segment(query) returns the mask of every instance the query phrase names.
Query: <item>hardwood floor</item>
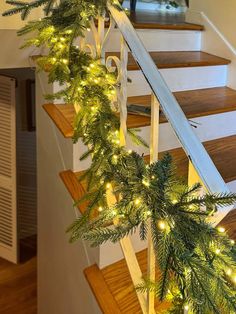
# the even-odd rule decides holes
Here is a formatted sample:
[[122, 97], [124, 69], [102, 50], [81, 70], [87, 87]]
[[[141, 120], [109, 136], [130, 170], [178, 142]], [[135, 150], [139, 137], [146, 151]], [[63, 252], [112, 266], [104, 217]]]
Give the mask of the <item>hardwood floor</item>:
[[15, 265], [0, 258], [0, 314], [37, 314], [37, 260], [35, 255], [35, 251], [30, 248], [27, 243], [27, 248], [24, 247], [23, 255], [23, 261], [20, 265]]

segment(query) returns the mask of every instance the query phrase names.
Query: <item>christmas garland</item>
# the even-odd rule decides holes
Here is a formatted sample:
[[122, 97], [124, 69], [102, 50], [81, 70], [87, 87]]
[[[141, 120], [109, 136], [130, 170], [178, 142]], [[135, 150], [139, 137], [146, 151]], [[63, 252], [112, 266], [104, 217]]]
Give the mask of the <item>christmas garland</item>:
[[[183, 179], [177, 177], [170, 155], [166, 155], [162, 160], [147, 166], [144, 161], [143, 157], [132, 151], [128, 151], [120, 145], [120, 122], [113, 108], [113, 100], [117, 90], [117, 82], [116, 73], [110, 73], [101, 62], [101, 56], [93, 57], [76, 46], [76, 39], [84, 34], [90, 26], [90, 20], [105, 13], [108, 0], [61, 0], [59, 4], [57, 0], [37, 0], [30, 2], [9, 0], [5, 2], [12, 5], [13, 9], [8, 10], [4, 15], [20, 14], [24, 20], [32, 9], [42, 6], [45, 12], [45, 17], [37, 21], [32, 21], [19, 31], [19, 35], [33, 33], [33, 38], [27, 40], [26, 46], [48, 47], [48, 54], [39, 58], [37, 62], [40, 68], [48, 72], [50, 83], [58, 82], [66, 87], [56, 94], [47, 96], [52, 99], [59, 98], [80, 108], [76, 116], [74, 141], [81, 139], [88, 148], [87, 152], [81, 156], [81, 160], [90, 156], [92, 160], [91, 166], [85, 174], [88, 185], [86, 194], [78, 203], [87, 202], [87, 209], [84, 215], [73, 223], [69, 230], [72, 242], [80, 239], [89, 240], [94, 247], [108, 241], [116, 242], [138, 230], [143, 241], [147, 238], [148, 227], [150, 222], [157, 263], [160, 273], [156, 284], [144, 279], [143, 284], [135, 288], [141, 291], [153, 290], [159, 300], [171, 300], [172, 307], [167, 313], [182, 313], [184, 309], [192, 313], [236, 313], [236, 251], [233, 240], [229, 239], [223, 227], [214, 228], [208, 221], [218, 208], [233, 204], [236, 199], [236, 194], [224, 194], [199, 196], [200, 183], [188, 188]], [[118, 201], [112, 206], [107, 203], [107, 189], [112, 187]], [[145, 144], [135, 130], [129, 129], [128, 133], [137, 144]], [[122, 9], [117, 1], [110, 2], [118, 8]], [[118, 222], [115, 227], [110, 224], [114, 219]]]

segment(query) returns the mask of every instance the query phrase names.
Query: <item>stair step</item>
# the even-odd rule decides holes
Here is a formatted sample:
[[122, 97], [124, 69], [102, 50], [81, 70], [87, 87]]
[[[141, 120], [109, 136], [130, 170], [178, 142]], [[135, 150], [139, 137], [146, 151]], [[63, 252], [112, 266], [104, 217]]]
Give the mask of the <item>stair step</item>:
[[154, 29], [177, 30], [191, 30], [200, 31], [204, 30], [204, 26], [185, 22], [185, 15], [183, 14], [166, 14], [150, 11], [138, 11], [134, 13], [131, 12], [130, 19], [133, 25], [136, 29]]
[[[236, 91], [227, 87], [219, 87], [217, 88], [213, 88], [180, 92], [173, 93], [175, 96], [188, 119], [210, 115], [212, 115], [236, 110]], [[43, 107], [60, 130], [64, 137], [71, 138], [74, 132], [73, 127], [73, 123], [75, 116], [74, 106], [70, 105], [63, 105], [45, 104]], [[128, 127], [131, 128], [145, 127], [150, 125], [150, 117], [133, 114], [128, 114]], [[128, 104], [138, 104], [144, 106], [150, 106], [151, 97], [149, 94], [144, 96], [128, 97]], [[165, 117], [161, 112], [160, 123], [168, 122]]]
[[[140, 314], [142, 313], [136, 294], [125, 260], [124, 259], [106, 267], [100, 270], [96, 265], [91, 266], [85, 269], [84, 273], [89, 284], [103, 313], [105, 314], [122, 313], [135, 313]], [[137, 258], [141, 269], [144, 276], [147, 272], [147, 250], [137, 253]], [[167, 302], [156, 302], [155, 307], [157, 313], [161, 313], [162, 311], [167, 310], [171, 305]]]
[[[203, 143], [205, 147], [216, 166], [219, 171], [226, 182], [230, 182], [236, 180], [236, 167], [235, 163], [236, 157], [236, 135], [227, 137], [210, 141]], [[84, 194], [87, 188], [86, 181], [79, 181], [84, 172], [79, 172], [75, 173], [69, 170], [60, 173], [60, 177], [61, 177], [68, 191], [75, 202], [79, 200]], [[179, 148], [168, 151], [172, 156], [177, 168], [178, 174], [186, 179], [188, 176], [188, 166], [189, 162], [187, 156], [182, 148]], [[231, 236], [232, 236], [236, 239], [236, 211], [231, 211], [229, 215], [225, 218], [224, 222], [224, 226], [229, 230]], [[81, 213], [84, 213], [86, 209], [86, 203], [80, 205], [80, 209]], [[166, 152], [159, 153], [159, 158], [163, 157]], [[145, 161], [148, 162], [149, 160], [149, 156], [145, 156]]]
[[[135, 29], [151, 29], [172, 30], [195, 31], [202, 31], [204, 30], [204, 26], [202, 25], [190, 23], [185, 22], [185, 15], [183, 14], [164, 14], [156, 12], [150, 11], [138, 11], [134, 13], [131, 12], [130, 16], [129, 17], [132, 24]], [[109, 21], [107, 21], [105, 25], [107, 29], [109, 26]]]
[[[160, 52], [150, 52], [150, 55], [158, 68], [161, 69], [176, 68], [193, 67], [210, 66], [227, 65], [231, 63], [231, 61], [227, 59], [223, 58], [207, 53], [200, 51], [162, 51]], [[139, 70], [139, 67], [131, 53], [129, 53], [128, 62], [128, 70], [130, 71]], [[115, 56], [120, 57], [120, 52], [107, 52], [105, 56]]]

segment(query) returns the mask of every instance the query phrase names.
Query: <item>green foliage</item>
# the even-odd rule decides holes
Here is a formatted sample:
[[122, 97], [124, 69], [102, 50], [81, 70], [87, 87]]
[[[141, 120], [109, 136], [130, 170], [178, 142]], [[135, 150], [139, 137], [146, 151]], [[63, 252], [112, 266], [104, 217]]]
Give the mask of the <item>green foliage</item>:
[[[148, 166], [144, 162], [143, 157], [134, 152], [127, 152], [120, 144], [120, 122], [114, 108], [117, 91], [117, 72], [110, 73], [102, 63], [100, 54], [94, 57], [80, 49], [76, 38], [84, 36], [84, 31], [90, 27], [90, 20], [106, 12], [107, 0], [65, 0], [61, 1], [47, 0], [37, 0], [35, 1], [7, 1], [13, 8], [4, 13], [5, 16], [20, 13], [24, 20], [32, 9], [40, 7], [45, 10], [45, 17], [37, 21], [31, 21], [19, 31], [19, 35], [33, 34], [32, 38], [26, 40], [25, 46], [46, 47], [48, 52], [37, 60], [39, 68], [49, 73], [49, 82], [58, 82], [62, 89], [54, 95], [47, 95], [51, 99], [63, 99], [67, 103], [73, 103], [78, 110], [74, 124], [74, 143], [80, 138], [89, 149], [81, 156], [81, 160], [91, 157], [91, 165], [84, 175], [87, 181], [87, 191], [83, 198], [78, 201], [77, 206], [87, 201], [87, 209], [84, 215], [75, 221], [68, 229], [72, 242], [82, 239], [90, 241], [92, 246], [96, 246], [108, 241], [116, 242], [128, 235], [138, 231], [142, 240], [146, 240], [150, 225], [158, 265], [160, 270], [157, 284], [146, 280], [137, 288], [141, 291], [153, 290], [160, 300], [171, 299], [173, 306], [169, 313], [181, 313], [186, 303], [190, 308], [190, 313], [202, 314], [213, 313], [236, 313], [236, 296], [235, 287], [229, 274], [236, 272], [236, 249], [228, 237], [210, 224], [209, 219], [218, 208], [235, 203], [236, 194], [224, 194], [199, 196], [200, 184], [189, 187], [176, 174], [171, 158], [168, 154], [161, 160]], [[136, 130], [128, 130], [129, 135], [137, 145], [147, 145], [138, 135]], [[117, 202], [112, 206], [107, 203], [107, 187], [111, 187]], [[117, 7], [119, 2], [114, 2]]]

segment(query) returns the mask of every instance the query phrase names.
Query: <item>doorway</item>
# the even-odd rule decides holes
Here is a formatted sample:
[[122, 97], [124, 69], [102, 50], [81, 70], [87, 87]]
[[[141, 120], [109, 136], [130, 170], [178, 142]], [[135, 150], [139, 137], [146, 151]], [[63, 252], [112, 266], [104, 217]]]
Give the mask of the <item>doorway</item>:
[[[12, 207], [12, 216], [16, 215], [16, 219], [9, 220], [9, 227], [3, 222], [4, 216], [0, 225], [0, 233], [2, 227], [2, 233], [6, 231], [14, 233], [15, 231], [16, 246], [11, 248], [15, 251], [12, 258], [7, 258], [1, 250], [1, 238], [0, 241], [0, 256], [14, 262], [19, 262], [24, 261], [36, 254], [37, 244], [37, 165], [36, 142], [35, 104], [35, 69], [25, 68], [19, 69], [6, 69], [0, 70], [0, 76], [3, 78], [12, 78], [15, 83], [14, 95], [15, 99], [15, 108], [12, 108], [13, 114], [15, 114], [15, 139], [12, 138], [12, 144], [15, 143], [11, 150], [15, 155], [15, 172], [12, 165], [12, 178], [14, 175], [16, 184], [15, 191], [12, 190], [12, 196], [15, 192], [16, 199], [15, 206]], [[4, 150], [4, 144], [9, 145], [6, 139], [2, 138], [0, 144]], [[4, 92], [4, 79], [2, 84], [1, 89], [4, 95], [7, 91]], [[0, 208], [0, 221], [1, 219], [1, 206]], [[0, 164], [5, 162], [0, 159]], [[2, 206], [2, 214], [4, 211], [3, 204]], [[4, 125], [0, 128], [9, 127]]]

